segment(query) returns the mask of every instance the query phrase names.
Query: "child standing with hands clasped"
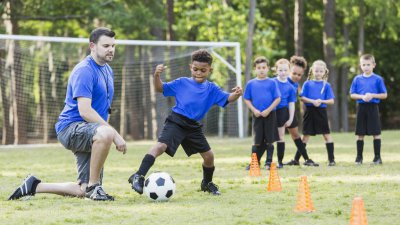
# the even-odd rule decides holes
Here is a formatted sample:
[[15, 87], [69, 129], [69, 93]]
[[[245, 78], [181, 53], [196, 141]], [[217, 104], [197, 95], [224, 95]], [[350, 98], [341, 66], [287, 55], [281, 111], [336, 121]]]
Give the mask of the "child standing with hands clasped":
[[306, 145], [310, 137], [318, 134], [322, 134], [325, 140], [328, 156], [328, 166], [335, 166], [336, 164], [334, 158], [334, 145], [333, 140], [330, 134], [330, 130], [328, 122], [327, 112], [326, 108], [328, 104], [334, 104], [334, 94], [330, 84], [327, 81], [329, 72], [325, 62], [321, 60], [318, 60], [313, 63], [309, 73], [308, 80], [304, 84], [300, 94], [301, 100], [305, 103], [306, 107], [305, 113], [303, 117], [303, 141]]
[[373, 139], [374, 155], [373, 164], [382, 164], [380, 152], [381, 150], [381, 128], [378, 103], [379, 104], [381, 99], [387, 99], [387, 91], [382, 77], [374, 73], [373, 70], [376, 66], [374, 56], [369, 54], [365, 54], [360, 57], [360, 66], [363, 73], [355, 77], [351, 85], [350, 92], [351, 98], [357, 101], [358, 105], [357, 107], [356, 128], [355, 134], [358, 135], [357, 144], [357, 156], [355, 162], [357, 164], [362, 164], [363, 158], [364, 136], [367, 135], [372, 135], [374, 140]]
[[275, 64], [274, 68], [277, 74], [277, 77], [273, 79], [277, 84], [281, 94], [281, 100], [277, 107], [276, 111], [277, 119], [277, 123], [279, 136], [279, 140], [277, 143], [277, 153], [278, 161], [277, 168], [283, 168], [283, 164], [282, 161], [284, 156], [285, 148], [285, 143], [284, 139], [285, 133], [286, 128], [291, 126], [294, 118], [295, 108], [295, 103], [297, 100], [296, 91], [293, 86], [288, 80], [288, 75], [290, 72], [290, 62], [286, 59], [279, 59]]
[[266, 147], [267, 153], [267, 159], [265, 163], [266, 169], [269, 169], [272, 161], [274, 148], [273, 143], [279, 139], [276, 121], [276, 116], [275, 107], [279, 104], [281, 95], [277, 85], [272, 79], [268, 78], [268, 73], [269, 69], [268, 60], [264, 57], [257, 57], [254, 61], [253, 66], [257, 77], [249, 81], [246, 86], [244, 94], [244, 101], [253, 114], [253, 121], [252, 125], [253, 129], [254, 141], [252, 148], [252, 153], [256, 153], [259, 163]]

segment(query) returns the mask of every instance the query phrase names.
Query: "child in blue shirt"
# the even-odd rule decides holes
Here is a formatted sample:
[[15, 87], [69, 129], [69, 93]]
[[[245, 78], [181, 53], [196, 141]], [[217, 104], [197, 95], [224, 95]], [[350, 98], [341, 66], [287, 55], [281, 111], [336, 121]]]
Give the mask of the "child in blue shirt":
[[279, 139], [276, 121], [276, 114], [275, 110], [280, 101], [280, 97], [281, 95], [277, 85], [272, 79], [268, 78], [268, 73], [269, 69], [268, 60], [264, 57], [257, 57], [254, 61], [253, 66], [257, 77], [249, 81], [246, 86], [244, 94], [244, 102], [253, 113], [253, 127], [254, 141], [251, 152], [256, 154], [259, 162], [266, 148], [267, 152], [267, 159], [265, 163], [266, 169], [269, 169], [273, 156], [273, 143]]
[[379, 104], [381, 99], [387, 99], [387, 91], [382, 77], [374, 73], [373, 70], [376, 66], [374, 56], [369, 54], [365, 54], [360, 57], [360, 66], [363, 73], [354, 77], [350, 90], [351, 98], [357, 101], [358, 105], [357, 108], [356, 129], [355, 134], [358, 135], [357, 144], [357, 156], [355, 162], [357, 164], [362, 164], [363, 158], [364, 136], [367, 135], [372, 135], [374, 140], [373, 139], [374, 155], [373, 164], [382, 164], [380, 152], [381, 150], [381, 128], [378, 103]]
[[334, 158], [334, 144], [330, 132], [326, 108], [328, 104], [334, 104], [334, 99], [335, 97], [330, 84], [327, 82], [328, 74], [329, 72], [325, 63], [321, 60], [317, 60], [311, 66], [308, 80], [304, 84], [300, 94], [301, 100], [305, 103], [306, 107], [305, 113], [303, 117], [303, 141], [306, 145], [310, 137], [318, 134], [322, 134], [326, 142], [326, 146], [328, 155], [328, 166], [335, 166], [336, 164]]
[[285, 149], [285, 142], [284, 137], [286, 128], [291, 126], [294, 118], [295, 108], [295, 103], [297, 100], [296, 91], [293, 85], [288, 81], [288, 77], [290, 70], [290, 62], [286, 59], [281, 58], [276, 62], [274, 67], [277, 74], [277, 77], [273, 79], [277, 84], [281, 94], [281, 100], [276, 109], [277, 121], [278, 130], [279, 136], [279, 140], [277, 143], [277, 153], [278, 161], [277, 168], [283, 168], [283, 160]]
[[155, 89], [166, 97], [170, 96], [175, 97], [176, 104], [172, 109], [172, 113], [167, 117], [162, 130], [159, 136], [157, 144], [152, 147], [144, 157], [138, 171], [133, 174], [128, 180], [134, 190], [140, 194], [143, 194], [144, 177], [154, 163], [156, 158], [165, 152], [172, 157], [173, 157], [180, 144], [188, 156], [199, 152], [203, 159], [203, 179], [201, 183], [201, 190], [216, 195], [220, 195], [219, 187], [212, 182], [213, 173], [215, 169], [214, 164], [214, 155], [205, 137], [199, 122], [213, 105], [224, 107], [230, 102], [236, 101], [243, 93], [240, 87], [233, 88], [230, 94], [224, 91], [214, 83], [207, 80], [213, 69], [211, 66], [213, 59], [210, 53], [205, 48], [192, 52], [192, 62], [190, 66], [192, 77], [182, 77], [170, 82], [162, 82], [160, 76], [165, 68], [162, 64], [157, 66], [154, 75], [154, 83]]

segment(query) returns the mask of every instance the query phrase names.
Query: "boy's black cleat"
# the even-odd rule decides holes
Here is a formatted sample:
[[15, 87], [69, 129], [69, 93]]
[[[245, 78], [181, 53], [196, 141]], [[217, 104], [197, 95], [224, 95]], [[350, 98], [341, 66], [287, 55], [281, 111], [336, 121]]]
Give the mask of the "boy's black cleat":
[[363, 157], [357, 156], [355, 162], [356, 165], [361, 165], [363, 162]]
[[283, 168], [283, 163], [282, 162], [278, 162], [277, 165], [278, 170], [279, 169]]
[[264, 165], [266, 170], [270, 170], [271, 164], [271, 162], [266, 162], [265, 165]]
[[34, 196], [36, 192], [36, 188], [37, 186], [41, 181], [34, 176], [32, 175], [28, 175], [20, 186], [9, 196], [8, 200], [14, 200], [19, 199], [26, 196]]
[[336, 166], [336, 162], [333, 160], [329, 162], [328, 165], [329, 166]]
[[221, 195], [221, 194], [217, 185], [216, 186], [213, 182], [209, 182], [207, 183], [203, 180], [202, 179], [201, 186], [201, 190], [205, 192], [208, 192], [214, 195]]
[[143, 194], [144, 180], [145, 180], [144, 176], [140, 175], [136, 173], [135, 172], [128, 180], [128, 182], [131, 183], [132, 189], [136, 191], [137, 193], [142, 194]]
[[114, 197], [111, 196], [106, 193], [105, 192], [100, 184], [95, 184], [91, 186], [86, 188], [85, 197], [88, 199], [96, 201], [114, 201]]
[[313, 160], [309, 159], [307, 160], [302, 164], [306, 166], [311, 166], [318, 167], [319, 165], [319, 164], [314, 162]]
[[380, 157], [374, 157], [373, 162], [371, 162], [375, 165], [382, 164], [382, 161]]
[[285, 164], [285, 165], [292, 166], [299, 166], [300, 165], [299, 161], [293, 160], [291, 160], [291, 161]]

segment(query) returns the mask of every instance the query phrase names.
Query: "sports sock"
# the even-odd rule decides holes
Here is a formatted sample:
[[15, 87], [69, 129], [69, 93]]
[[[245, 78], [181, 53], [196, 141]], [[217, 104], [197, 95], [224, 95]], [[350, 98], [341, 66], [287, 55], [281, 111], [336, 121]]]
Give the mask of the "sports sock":
[[266, 163], [270, 163], [272, 162], [274, 149], [274, 145], [270, 143], [267, 143], [267, 152]]
[[357, 156], [358, 158], [362, 158], [363, 157], [363, 153], [364, 141], [362, 140], [357, 140]]
[[205, 167], [203, 164], [202, 168], [203, 166], [203, 179], [205, 183], [208, 183], [212, 181], [213, 173], [215, 169], [214, 165], [213, 167]]
[[380, 159], [381, 144], [381, 139], [374, 139], [373, 141], [374, 151], [375, 157], [379, 157]]
[[329, 163], [330, 162], [334, 161], [334, 143], [332, 142], [330, 143], [326, 143], [326, 148], [327, 150]]
[[282, 162], [284, 157], [285, 147], [285, 142], [277, 142], [277, 152], [278, 162]]
[[143, 159], [138, 171], [137, 170], [137, 174], [144, 176], [145, 176], [151, 167], [154, 163], [155, 161], [155, 157], [150, 154], [146, 154]]
[[294, 160], [299, 161], [300, 157], [300, 155], [302, 155], [304, 159], [304, 160], [308, 160], [309, 159], [306, 148], [305, 149], [306, 144], [303, 143], [301, 139], [302, 138], [298, 138], [294, 140], [295, 144], [297, 148], [297, 152], [300, 152], [298, 156], [296, 152], [296, 155]]

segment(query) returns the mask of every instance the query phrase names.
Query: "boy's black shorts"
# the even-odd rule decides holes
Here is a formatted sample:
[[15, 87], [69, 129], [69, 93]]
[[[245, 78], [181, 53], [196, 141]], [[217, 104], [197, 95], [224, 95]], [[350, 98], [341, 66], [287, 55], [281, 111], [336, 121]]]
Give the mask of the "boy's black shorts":
[[358, 135], [380, 135], [381, 133], [381, 127], [378, 104], [374, 103], [361, 103], [363, 104], [358, 104], [357, 108], [356, 129], [355, 134]]
[[279, 127], [283, 127], [285, 124], [289, 119], [289, 109], [286, 107], [284, 107], [276, 110], [277, 125], [278, 129]]
[[303, 117], [303, 134], [305, 135], [309, 135], [313, 136], [319, 134], [329, 134], [330, 132], [330, 128], [329, 128], [327, 112], [326, 108], [323, 108], [311, 106], [307, 106]]
[[173, 157], [176, 152], [177, 148], [181, 145], [188, 156], [193, 154], [206, 152], [211, 149], [206, 139], [202, 130], [202, 125], [198, 121], [192, 120], [184, 116], [174, 112], [172, 112], [166, 119], [162, 130], [159, 136], [158, 141], [167, 145], [166, 153], [172, 157]]
[[266, 143], [274, 143], [274, 142], [279, 140], [279, 136], [277, 126], [276, 115], [276, 111], [272, 111], [267, 117], [255, 117], [253, 114], [253, 126], [254, 144], [257, 145], [261, 145], [265, 142]]

